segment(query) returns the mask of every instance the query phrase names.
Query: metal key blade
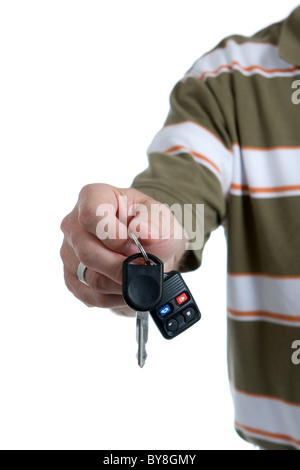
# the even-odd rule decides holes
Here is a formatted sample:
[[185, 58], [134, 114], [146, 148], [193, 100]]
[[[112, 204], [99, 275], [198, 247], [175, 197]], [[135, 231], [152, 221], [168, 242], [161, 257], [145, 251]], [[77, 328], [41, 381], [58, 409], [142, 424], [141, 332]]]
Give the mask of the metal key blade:
[[138, 364], [141, 368], [144, 366], [147, 356], [146, 349], [146, 345], [148, 338], [148, 331], [149, 313], [148, 311], [144, 312], [137, 311], [136, 314], [136, 337], [138, 344], [138, 352], [137, 354]]

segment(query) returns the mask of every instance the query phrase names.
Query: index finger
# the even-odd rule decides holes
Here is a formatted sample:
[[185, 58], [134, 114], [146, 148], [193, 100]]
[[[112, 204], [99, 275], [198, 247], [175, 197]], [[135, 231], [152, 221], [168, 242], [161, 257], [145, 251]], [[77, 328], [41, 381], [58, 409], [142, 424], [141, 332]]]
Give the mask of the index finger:
[[128, 238], [127, 219], [127, 203], [117, 191], [114, 187], [104, 184], [92, 184], [84, 187], [80, 193], [78, 203], [78, 221], [82, 228], [99, 239], [108, 249], [120, 253], [126, 253], [128, 250], [128, 244], [131, 244]]

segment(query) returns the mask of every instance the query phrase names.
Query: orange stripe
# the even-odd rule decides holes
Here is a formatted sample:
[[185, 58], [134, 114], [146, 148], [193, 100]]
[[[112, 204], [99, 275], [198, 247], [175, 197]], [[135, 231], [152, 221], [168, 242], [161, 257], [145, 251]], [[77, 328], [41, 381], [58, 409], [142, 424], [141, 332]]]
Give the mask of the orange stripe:
[[[300, 149], [300, 146], [283, 146], [265, 147], [256, 147], [245, 146], [241, 147], [241, 150], [247, 150], [260, 151], [264, 151], [283, 150], [289, 150], [293, 149], [297, 150]], [[233, 143], [233, 146], [239, 146], [239, 144], [237, 143]]]
[[286, 276], [276, 275], [261, 273], [236, 273], [228, 272], [227, 274], [231, 276], [239, 277], [246, 276], [258, 276], [270, 278], [279, 279], [300, 279], [300, 276]]
[[265, 69], [260, 66], [256, 65], [253, 65], [248, 67], [244, 67], [237, 61], [233, 61], [232, 64], [235, 65], [239, 66], [241, 68], [246, 71], [251, 71], [255, 69], [257, 69], [267, 73], [286, 72], [291, 72], [299, 70], [299, 67], [296, 66], [284, 69]]
[[239, 311], [228, 308], [228, 312], [233, 315], [239, 317], [262, 317], [274, 319], [279, 320], [288, 321], [298, 323], [300, 322], [300, 316], [298, 317], [290, 315], [286, 315], [278, 313], [274, 313], [266, 311]]
[[292, 437], [286, 435], [273, 433], [254, 428], [247, 426], [241, 424], [236, 421], [235, 422], [235, 426], [250, 433], [256, 434], [260, 436], [272, 438], [294, 443], [298, 446], [300, 446], [300, 441], [299, 441]]
[[253, 65], [249, 67], [244, 67], [238, 62], [233, 60], [232, 65], [222, 65], [217, 69], [213, 71], [204, 71], [200, 77], [200, 80], [204, 80], [205, 76], [208, 74], [212, 74], [214, 75], [218, 73], [223, 69], [226, 69], [230, 71], [233, 71], [234, 69], [233, 65], [237, 65], [240, 69], [247, 72], [250, 71], [255, 70], [259, 70], [268, 74], [277, 73], [277, 72], [281, 72], [285, 73], [292, 72], [299, 70], [299, 67], [293, 67], [285, 69], [274, 69], [268, 70], [263, 68], [258, 65]]
[[226, 69], [230, 71], [234, 71], [233, 70], [232, 66], [225, 65], [221, 65], [217, 70], [213, 71], [207, 71], [203, 72], [199, 79], [200, 79], [202, 82], [207, 74], [212, 74], [214, 75], [221, 71], [221, 70]]
[[218, 166], [212, 161], [206, 157], [183, 146], [179, 145], [180, 146], [175, 146], [165, 151], [165, 153], [171, 153], [181, 149], [186, 151], [191, 154], [197, 158], [201, 159], [207, 162], [216, 169], [216, 170], [220, 175], [221, 173], [221, 172]]
[[254, 398], [259, 398], [264, 399], [271, 400], [283, 403], [283, 404], [300, 408], [300, 405], [295, 403], [284, 400], [273, 396], [269, 396], [260, 394], [256, 394], [243, 391], [235, 387], [231, 381], [230, 380], [230, 384], [233, 389], [240, 394]]
[[230, 188], [232, 190], [237, 190], [246, 191], [252, 193], [264, 193], [279, 192], [283, 192], [296, 190], [300, 190], [300, 185], [283, 186], [264, 188], [255, 187], [250, 187], [247, 185], [240, 185], [233, 183]]

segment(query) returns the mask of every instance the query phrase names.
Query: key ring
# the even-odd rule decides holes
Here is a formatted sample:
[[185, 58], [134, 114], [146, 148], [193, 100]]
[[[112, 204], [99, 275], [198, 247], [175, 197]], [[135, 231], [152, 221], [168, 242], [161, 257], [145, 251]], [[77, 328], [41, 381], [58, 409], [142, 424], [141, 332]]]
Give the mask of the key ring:
[[136, 244], [140, 251], [147, 265], [151, 265], [151, 263], [147, 254], [145, 250], [136, 236], [133, 232], [130, 235], [130, 236]]

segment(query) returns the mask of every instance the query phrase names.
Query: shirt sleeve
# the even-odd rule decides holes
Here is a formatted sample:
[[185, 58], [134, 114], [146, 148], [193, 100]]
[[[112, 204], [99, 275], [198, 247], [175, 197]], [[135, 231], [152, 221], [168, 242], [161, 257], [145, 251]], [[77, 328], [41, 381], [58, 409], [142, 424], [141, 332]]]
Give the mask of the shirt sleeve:
[[187, 252], [180, 270], [185, 271], [196, 269], [201, 263], [203, 248], [212, 231], [226, 220], [226, 202], [231, 180], [232, 154], [232, 143], [227, 128], [226, 119], [216, 93], [216, 82], [211, 84], [194, 75], [192, 68], [181, 81], [176, 84], [170, 96], [170, 112], [163, 127], [154, 138], [148, 149], [149, 167], [135, 178], [131, 186], [161, 202], [169, 205], [180, 204], [183, 212], [185, 204], [190, 204], [192, 208], [193, 226], [197, 228], [197, 204], [204, 204], [204, 225], [201, 229], [204, 234], [204, 243], [202, 247]]

